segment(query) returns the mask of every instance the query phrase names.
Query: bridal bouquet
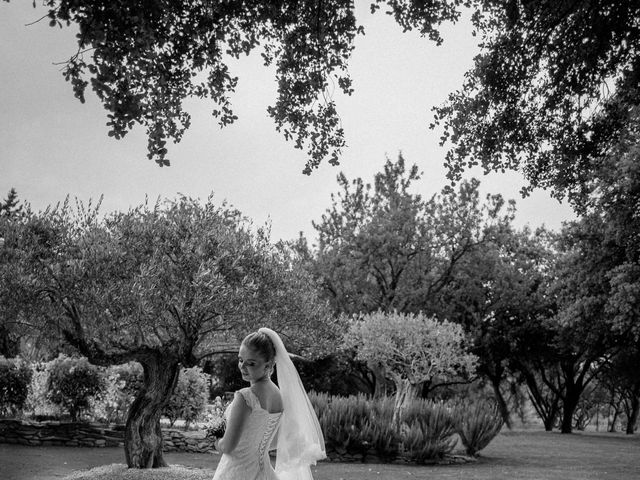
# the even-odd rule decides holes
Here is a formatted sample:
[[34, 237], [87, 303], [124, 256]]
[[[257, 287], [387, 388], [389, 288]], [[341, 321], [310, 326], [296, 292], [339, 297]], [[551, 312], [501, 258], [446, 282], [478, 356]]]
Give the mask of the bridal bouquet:
[[221, 438], [224, 434], [226, 426], [226, 423], [224, 415], [225, 406], [219, 396], [217, 397], [214, 404], [210, 408], [205, 417], [205, 422], [204, 426], [206, 431], [206, 438]]

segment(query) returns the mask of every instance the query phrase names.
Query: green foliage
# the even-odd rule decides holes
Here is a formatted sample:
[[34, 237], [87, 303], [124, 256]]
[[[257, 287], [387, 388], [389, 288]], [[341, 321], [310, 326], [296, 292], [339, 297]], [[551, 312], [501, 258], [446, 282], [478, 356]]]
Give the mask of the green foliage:
[[479, 451], [486, 447], [500, 431], [503, 425], [504, 421], [496, 403], [485, 400], [465, 400], [458, 403], [454, 408], [455, 429], [468, 455], [477, 455]]
[[388, 397], [372, 398], [362, 395], [346, 397], [335, 397], [324, 394], [313, 394], [309, 396], [315, 409], [328, 446], [335, 449], [339, 454], [362, 454], [364, 459], [373, 448], [377, 457], [384, 462], [391, 462], [401, 455], [417, 463], [440, 459], [452, 451], [456, 444], [454, 419], [449, 407], [445, 403], [422, 400], [416, 400], [410, 403], [404, 413], [400, 430], [395, 429], [392, 419], [394, 412], [394, 400]]
[[[421, 175], [416, 165], [408, 166], [400, 155], [396, 161], [387, 160], [382, 171], [376, 174], [371, 184], [360, 178], [349, 181], [342, 173], [338, 177], [339, 192], [332, 196], [332, 204], [319, 221], [312, 224], [318, 233], [318, 248], [313, 261], [309, 261], [309, 268], [319, 279], [336, 312], [350, 314], [397, 310], [401, 312], [436, 312], [439, 304], [438, 292], [454, 280], [458, 263], [494, 234], [494, 227], [509, 222], [513, 214], [511, 207], [504, 209], [504, 201], [500, 195], [488, 196], [482, 202], [477, 179], [461, 183], [459, 190], [443, 193], [426, 200], [412, 191]], [[305, 251], [305, 245], [298, 244], [299, 249]]]
[[403, 412], [401, 420], [402, 424], [401, 429], [402, 445], [405, 455], [412, 460], [419, 464], [424, 463], [429, 460], [440, 459], [453, 450], [458, 440], [454, 438], [455, 430], [455, 422], [450, 407], [441, 402], [434, 402], [423, 399], [419, 399], [412, 402]]
[[347, 397], [329, 397], [325, 394], [318, 394], [313, 398], [319, 398], [320, 402], [316, 406], [319, 422], [326, 440], [340, 453], [366, 453], [372, 432], [370, 428], [365, 428], [371, 415], [371, 408], [369, 400], [362, 395]]
[[[189, 98], [211, 99], [215, 104], [213, 113], [222, 128], [238, 119], [232, 109], [230, 98], [239, 82], [230, 69], [233, 60], [259, 49], [263, 65], [276, 67], [277, 100], [267, 109], [279, 131], [299, 149], [306, 149], [308, 157], [304, 172], [308, 174], [325, 159], [335, 166], [344, 145], [344, 134], [333, 96], [334, 88], [348, 95], [353, 91], [347, 65], [358, 33], [365, 31], [356, 21], [353, 2], [334, 0], [317, 1], [219, 2], [212, 4], [196, 0], [180, 2], [147, 1], [143, 4], [112, 2], [102, 5], [89, 0], [47, 0], [44, 4], [48, 11], [45, 17], [52, 27], [76, 24], [79, 30], [77, 49], [72, 50], [63, 72], [78, 99], [84, 103], [87, 86], [92, 88], [108, 112], [109, 135], [120, 139], [137, 124], [145, 126], [148, 139], [148, 156], [160, 165], [168, 165], [167, 143], [180, 141], [191, 120], [182, 103]], [[372, 5], [372, 12], [379, 8], [378, 3], [388, 3], [390, 12], [405, 30], [415, 28], [440, 44], [439, 23], [458, 20], [460, 0], [453, 2], [431, 2], [408, 6], [396, 1], [385, 0]]]
[[0, 356], [0, 416], [15, 416], [21, 413], [27, 402], [29, 387], [32, 376], [32, 372], [29, 366], [25, 363], [19, 360], [8, 360]]
[[48, 396], [49, 400], [65, 409], [74, 421], [79, 420], [82, 414], [87, 412], [90, 408], [92, 399], [102, 393], [105, 387], [105, 383], [101, 371], [95, 366], [89, 363], [86, 358], [73, 358], [62, 355], [52, 361], [49, 367], [48, 388]]
[[363, 315], [352, 320], [344, 341], [347, 346], [357, 350], [356, 358], [374, 365], [383, 365], [386, 372], [399, 384], [406, 379], [412, 384], [431, 382], [435, 378], [465, 378], [473, 374], [477, 358], [468, 352], [465, 333], [460, 325], [427, 317], [422, 314], [385, 313], [381, 311], [375, 313]]
[[4, 201], [0, 201], [0, 216], [13, 217], [18, 216], [22, 213], [23, 205], [18, 206], [19, 202], [17, 192], [13, 186], [8, 193], [7, 197]]
[[365, 364], [355, 359], [352, 352], [344, 351], [339, 351], [333, 354], [313, 360], [293, 358], [294, 362], [306, 389], [341, 396], [356, 395], [360, 393], [373, 394], [373, 383]]
[[163, 415], [169, 419], [172, 427], [176, 420], [181, 419], [185, 421], [185, 429], [188, 429], [189, 424], [199, 419], [205, 410], [208, 398], [209, 375], [203, 373], [201, 367], [191, 367], [193, 368], [182, 369], [175, 388], [166, 405], [163, 411]]
[[26, 408], [35, 419], [56, 418], [62, 417], [63, 411], [61, 407], [51, 402], [48, 395], [48, 390], [49, 368], [52, 362], [36, 362], [31, 364], [32, 373], [33, 372], [28, 395]]
[[393, 427], [391, 421], [393, 410], [393, 400], [386, 398], [373, 399], [362, 394], [348, 397], [332, 396], [325, 393], [311, 393], [310, 398], [316, 412], [327, 443], [339, 453], [362, 454], [364, 459], [372, 448], [375, 452], [376, 456], [381, 460], [385, 462], [393, 461], [399, 454], [399, 435]]
[[451, 94], [446, 104], [436, 109], [436, 124], [444, 123], [443, 143], [451, 140], [452, 146], [446, 158], [450, 179], [459, 182], [465, 169], [479, 164], [487, 171], [518, 170], [530, 181], [525, 192], [537, 187], [550, 188], [556, 196], [568, 195], [571, 202], [584, 206], [591, 191], [590, 182], [593, 171], [601, 167], [601, 158], [634, 121], [638, 104], [638, 83], [640, 51], [640, 32], [637, 27], [640, 5], [636, 0], [595, 0], [571, 2], [474, 1], [473, 22], [481, 37], [481, 51], [459, 90]]
[[129, 407], [140, 390], [143, 385], [143, 376], [142, 367], [136, 362], [130, 362], [126, 364], [113, 366], [108, 367], [103, 373], [105, 380], [106, 386], [102, 393], [96, 397], [92, 405], [93, 414], [96, 418], [109, 423], [125, 423]]
[[213, 360], [207, 360], [205, 364], [205, 370], [212, 376], [212, 384], [210, 392], [210, 397], [224, 397], [227, 392], [234, 392], [247, 385], [243, 379], [238, 368], [238, 361], [237, 354], [224, 354], [216, 356]]

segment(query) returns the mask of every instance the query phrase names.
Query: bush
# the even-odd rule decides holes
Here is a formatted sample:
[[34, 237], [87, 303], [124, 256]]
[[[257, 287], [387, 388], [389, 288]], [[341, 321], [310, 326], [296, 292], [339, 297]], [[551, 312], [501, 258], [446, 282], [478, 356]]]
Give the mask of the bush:
[[79, 420], [81, 415], [89, 411], [92, 399], [102, 393], [106, 387], [102, 372], [95, 366], [89, 363], [86, 358], [74, 358], [61, 355], [50, 363], [48, 383], [48, 397], [51, 402], [60, 406], [69, 413], [73, 421]]
[[316, 412], [327, 443], [339, 453], [362, 454], [364, 460], [370, 448], [374, 449], [378, 457], [383, 461], [391, 461], [397, 457], [399, 453], [398, 449], [399, 439], [397, 432], [392, 428], [390, 420], [393, 412], [393, 403], [392, 399], [373, 400], [364, 395], [345, 397], [333, 397], [326, 394], [311, 393], [310, 398]]
[[62, 416], [63, 412], [61, 407], [51, 402], [48, 396], [48, 390], [49, 368], [52, 362], [39, 362], [31, 364], [32, 376], [29, 387], [29, 391], [25, 409], [37, 420], [58, 418]]
[[188, 429], [189, 424], [199, 419], [205, 410], [208, 397], [209, 376], [201, 371], [203, 370], [197, 366], [192, 368], [182, 369], [175, 389], [164, 409], [163, 413], [169, 420], [172, 427], [177, 419], [183, 419], [185, 422], [185, 429]]
[[429, 460], [440, 459], [452, 451], [457, 443], [457, 439], [454, 438], [456, 424], [450, 408], [444, 403], [419, 399], [410, 404], [403, 413], [401, 430], [402, 444], [406, 457], [418, 463], [424, 463]]
[[8, 360], [0, 356], [0, 416], [14, 416], [20, 414], [25, 407], [28, 396], [29, 386], [31, 381], [32, 373], [28, 365], [19, 360]]
[[384, 462], [390, 462], [399, 456], [402, 448], [405, 457], [417, 463], [440, 459], [452, 451], [457, 442], [454, 418], [450, 408], [442, 402], [416, 400], [404, 410], [401, 432], [395, 430], [391, 421], [394, 407], [394, 399], [389, 397], [378, 399], [372, 399], [363, 395], [346, 397], [334, 397], [324, 394], [311, 393], [310, 398], [315, 409], [328, 446], [333, 447], [338, 454], [363, 454], [363, 460], [371, 449], [375, 450], [377, 457]]
[[491, 402], [486, 400], [479, 400], [477, 401], [463, 402], [458, 404], [455, 408], [455, 418], [456, 430], [465, 448], [467, 454], [475, 456], [480, 450], [484, 449], [501, 430], [503, 423], [503, 418], [495, 402]]
[[368, 428], [367, 421], [371, 415], [371, 402], [363, 395], [344, 397], [330, 397], [325, 394], [317, 394], [313, 396], [320, 407], [318, 419], [326, 440], [338, 453], [364, 454], [368, 448], [372, 431]]
[[102, 394], [96, 397], [92, 407], [95, 417], [100, 420], [109, 423], [125, 423], [129, 408], [143, 384], [143, 373], [141, 365], [136, 362], [129, 362], [129, 363], [110, 367], [106, 369], [104, 373], [105, 383], [105, 388]]

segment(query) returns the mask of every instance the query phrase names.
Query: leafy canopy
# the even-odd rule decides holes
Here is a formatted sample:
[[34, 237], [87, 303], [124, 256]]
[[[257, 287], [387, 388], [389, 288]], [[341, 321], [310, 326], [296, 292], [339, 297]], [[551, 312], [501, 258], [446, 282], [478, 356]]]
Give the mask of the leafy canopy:
[[[278, 88], [276, 102], [267, 109], [279, 131], [298, 148], [306, 150], [308, 157], [304, 170], [307, 175], [325, 159], [335, 165], [346, 142], [332, 94], [335, 89], [350, 95], [352, 88], [347, 66], [356, 35], [364, 31], [356, 22], [353, 2], [346, 0], [257, 1], [149, 0], [142, 2], [99, 0], [43, 0], [51, 27], [74, 24], [80, 28], [77, 36], [78, 50], [70, 57], [63, 70], [64, 77], [71, 82], [76, 97], [83, 102], [88, 85], [92, 88], [108, 112], [109, 135], [121, 139], [136, 123], [145, 127], [148, 139], [148, 157], [161, 165], [169, 165], [167, 141], [179, 142], [190, 123], [190, 116], [183, 108], [183, 101], [191, 97], [214, 100], [216, 106], [213, 113], [222, 128], [238, 119], [232, 109], [230, 100], [238, 81], [229, 68], [229, 61], [259, 49], [265, 66], [274, 66]], [[373, 12], [388, 3], [388, 11], [406, 31], [415, 28], [438, 43], [442, 40], [436, 27], [443, 21], [459, 18], [458, 6], [467, 3], [459, 0], [422, 3], [396, 0], [377, 1], [370, 6]]]
[[638, 80], [640, 76], [640, 3], [634, 0], [578, 0], [533, 1], [474, 1], [473, 25], [482, 34], [481, 51], [461, 88], [450, 95], [446, 103], [435, 109], [435, 125], [444, 125], [443, 142], [452, 145], [446, 157], [450, 180], [459, 181], [465, 168], [480, 165], [487, 171], [521, 170], [529, 181], [525, 194], [536, 187], [551, 188], [556, 197], [566, 196], [578, 206], [583, 201], [588, 177], [610, 145], [616, 140], [638, 106]]
[[322, 348], [331, 337], [332, 322], [327, 319], [324, 304], [317, 300], [314, 284], [290, 261], [286, 252], [271, 244], [264, 234], [252, 231], [249, 223], [233, 207], [215, 205], [211, 199], [204, 203], [184, 197], [152, 206], [144, 205], [123, 213], [117, 212], [100, 218], [92, 208], [74, 210], [67, 204], [28, 217], [21, 223], [3, 223], [8, 274], [14, 274], [0, 285], [0, 296], [20, 293], [12, 304], [15, 313], [39, 329], [61, 333], [65, 340], [96, 364], [115, 364], [145, 358], [152, 352], [189, 366], [237, 341], [245, 333], [265, 324], [272, 325], [296, 345], [308, 344], [317, 332], [321, 339], [313, 342], [313, 348]]

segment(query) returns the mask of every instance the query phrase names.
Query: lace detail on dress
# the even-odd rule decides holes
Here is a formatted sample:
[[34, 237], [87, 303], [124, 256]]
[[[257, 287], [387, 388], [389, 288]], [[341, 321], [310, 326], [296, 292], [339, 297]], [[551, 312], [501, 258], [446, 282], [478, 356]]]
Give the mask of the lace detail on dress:
[[236, 395], [240, 394], [243, 398], [249, 407], [253, 410], [257, 409], [262, 409], [258, 398], [249, 387], [247, 387], [235, 392], [235, 396]]
[[[271, 443], [276, 432], [276, 429], [279, 424], [281, 413], [275, 414], [270, 414], [269, 418], [267, 422], [266, 428], [259, 445], [258, 450], [258, 456], [263, 459], [266, 458], [268, 462], [268, 453], [267, 448]], [[265, 463], [261, 461], [259, 467], [261, 471], [264, 470]]]

